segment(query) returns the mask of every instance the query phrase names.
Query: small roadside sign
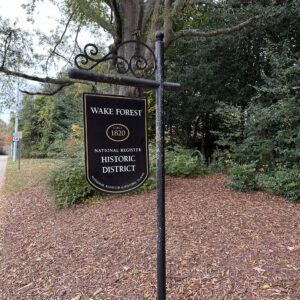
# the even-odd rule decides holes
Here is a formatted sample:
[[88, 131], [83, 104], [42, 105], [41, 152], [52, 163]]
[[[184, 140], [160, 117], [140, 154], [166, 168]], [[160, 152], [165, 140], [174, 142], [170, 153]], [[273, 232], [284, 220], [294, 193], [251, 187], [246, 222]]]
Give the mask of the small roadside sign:
[[14, 135], [15, 138], [22, 139], [22, 131], [17, 131], [19, 132], [15, 132]]

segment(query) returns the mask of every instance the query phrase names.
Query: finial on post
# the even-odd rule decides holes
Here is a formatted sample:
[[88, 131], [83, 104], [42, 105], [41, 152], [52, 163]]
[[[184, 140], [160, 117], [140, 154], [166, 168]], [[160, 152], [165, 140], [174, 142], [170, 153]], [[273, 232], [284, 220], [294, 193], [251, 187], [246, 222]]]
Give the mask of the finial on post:
[[156, 40], [158, 41], [160, 41], [158, 40], [163, 41], [164, 35], [164, 33], [160, 31], [157, 31], [156, 34]]

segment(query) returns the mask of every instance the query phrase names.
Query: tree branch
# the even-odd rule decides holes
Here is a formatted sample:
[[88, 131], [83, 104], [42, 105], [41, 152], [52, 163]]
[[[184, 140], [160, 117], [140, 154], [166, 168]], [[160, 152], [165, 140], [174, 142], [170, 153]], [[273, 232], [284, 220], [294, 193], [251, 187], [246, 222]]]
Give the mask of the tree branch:
[[74, 49], [73, 53], [75, 53], [76, 46], [78, 48], [81, 53], [82, 51], [82, 50], [78, 42], [78, 39], [79, 33], [81, 29], [81, 24], [78, 25], [80, 26], [78, 26], [74, 40]]
[[54, 54], [57, 54], [56, 51], [57, 48], [62, 41], [66, 33], [70, 23], [75, 13], [76, 12], [72, 12], [66, 24], [63, 32], [61, 36], [55, 45], [54, 48], [47, 59], [46, 64], [46, 71], [48, 74], [48, 65], [49, 61]]
[[4, 45], [3, 58], [2, 62], [1, 67], [4, 67], [6, 60], [7, 52], [9, 48], [11, 41], [12, 33], [11, 30], [5, 39]]
[[[61, 85], [72, 84], [76, 82], [81, 82], [68, 79], [58, 79], [47, 77], [41, 77], [33, 75], [30, 75], [28, 74], [10, 70], [5, 67], [0, 67], [0, 72], [5, 74], [9, 76], [12, 76], [22, 78], [29, 80], [38, 82], [43, 83], [48, 83]], [[86, 82], [82, 82], [80, 83], [84, 83]]]
[[[71, 66], [72, 66], [72, 62], [70, 61], [71, 60], [61, 54], [57, 52], [54, 52], [54, 55], [55, 53], [58, 57], [62, 58], [65, 62]], [[70, 58], [72, 58], [72, 55], [70, 55]]]
[[56, 94], [64, 88], [73, 84], [75, 83], [67, 83], [69, 84], [65, 84], [60, 86], [56, 89], [52, 91], [46, 92], [32, 92], [20, 89], [18, 90], [22, 93], [28, 95], [37, 95], [52, 96]]
[[211, 37], [219, 35], [229, 34], [237, 32], [249, 26], [266, 16], [266, 13], [270, 11], [271, 7], [267, 9], [265, 13], [258, 15], [255, 16], [235, 26], [222, 28], [210, 31], [202, 31], [197, 29], [193, 29], [181, 30], [177, 32], [175, 32], [173, 38], [172, 42], [176, 40], [177, 39], [187, 37]]

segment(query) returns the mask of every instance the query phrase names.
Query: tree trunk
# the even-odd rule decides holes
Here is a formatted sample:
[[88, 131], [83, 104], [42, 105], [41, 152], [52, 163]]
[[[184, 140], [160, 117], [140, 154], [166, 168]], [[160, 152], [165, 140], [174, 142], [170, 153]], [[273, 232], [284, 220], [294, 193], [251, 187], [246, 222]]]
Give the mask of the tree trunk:
[[[135, 40], [140, 41], [143, 29], [142, 27], [144, 14], [144, 1], [140, 0], [127, 0], [125, 1], [120, 1], [120, 7], [122, 22], [122, 35], [121, 42], [131, 40]], [[138, 45], [133, 43], [129, 43], [120, 48], [118, 55], [124, 57], [130, 65], [130, 60], [134, 54], [138, 56], [144, 54], [140, 51], [142, 51]], [[140, 92], [138, 89], [129, 87], [120, 87], [119, 92], [120, 95], [133, 96], [140, 96]], [[128, 76], [132, 76], [129, 71], [126, 75]]]

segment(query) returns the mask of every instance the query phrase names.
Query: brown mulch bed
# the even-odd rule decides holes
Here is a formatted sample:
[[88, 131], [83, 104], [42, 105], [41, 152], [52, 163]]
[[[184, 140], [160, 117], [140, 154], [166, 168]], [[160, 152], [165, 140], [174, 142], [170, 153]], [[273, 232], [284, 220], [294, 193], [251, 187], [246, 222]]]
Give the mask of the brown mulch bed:
[[[91, 299], [156, 299], [156, 199], [155, 191], [141, 195], [126, 196], [91, 205], [79, 205], [70, 209], [58, 210], [54, 208], [53, 200], [46, 195], [44, 186], [39, 186], [29, 190], [2, 197], [0, 215], [2, 222], [0, 281], [0, 299], [8, 300], [45, 299]], [[201, 178], [191, 179], [168, 178], [166, 191], [167, 239], [167, 279], [168, 299], [300, 299], [300, 204], [291, 204], [284, 199], [265, 192], [240, 193], [226, 187], [226, 177], [222, 175], [210, 175]]]

